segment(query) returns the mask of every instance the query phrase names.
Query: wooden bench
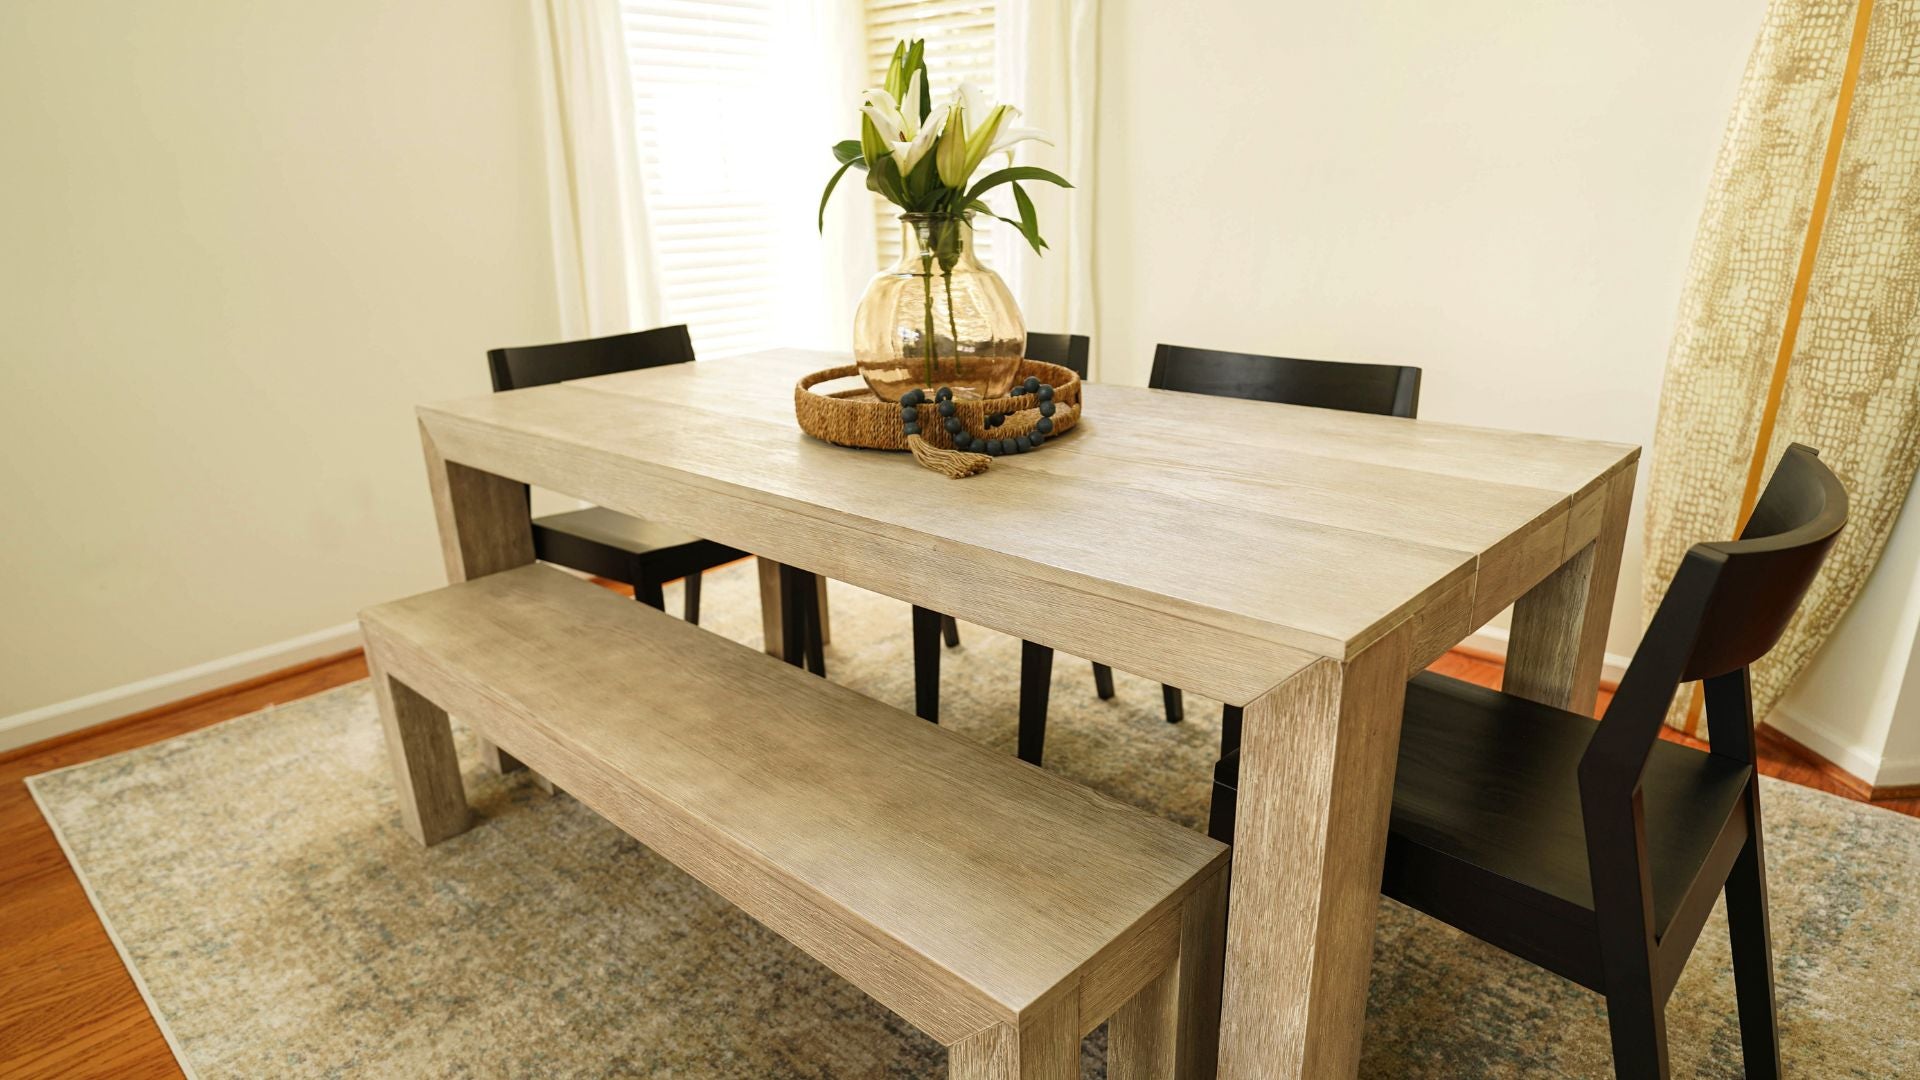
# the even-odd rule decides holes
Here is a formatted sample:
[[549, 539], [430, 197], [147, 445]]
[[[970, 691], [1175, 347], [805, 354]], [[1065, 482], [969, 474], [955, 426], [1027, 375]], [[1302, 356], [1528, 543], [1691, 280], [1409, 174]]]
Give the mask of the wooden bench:
[[464, 831], [470, 821], [449, 725], [449, 712], [949, 1048], [952, 1078], [1076, 1078], [1081, 1037], [1109, 1018], [1112, 1078], [1211, 1077], [1215, 1068], [1227, 853], [1223, 845], [971, 742], [825, 680], [546, 566], [530, 565], [370, 609], [360, 617], [407, 830], [428, 845]]

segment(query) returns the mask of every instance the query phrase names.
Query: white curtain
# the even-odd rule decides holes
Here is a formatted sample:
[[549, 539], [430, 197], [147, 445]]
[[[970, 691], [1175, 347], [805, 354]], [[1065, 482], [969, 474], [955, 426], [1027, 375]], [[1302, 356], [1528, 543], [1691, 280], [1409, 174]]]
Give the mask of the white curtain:
[[758, 137], [767, 141], [769, 161], [784, 163], [768, 171], [775, 188], [771, 195], [786, 226], [779, 251], [769, 253], [782, 269], [782, 344], [847, 353], [851, 345], [853, 312], [868, 282], [878, 270], [871, 198], [864, 191], [864, 174], [856, 170], [844, 176], [825, 214], [824, 229], [817, 225], [820, 194], [837, 165], [830, 151], [835, 143], [859, 136], [859, 94], [867, 87], [864, 8], [859, 0], [789, 0], [786, 8], [784, 94], [769, 110], [779, 121]]
[[562, 330], [568, 339], [614, 334], [658, 325], [661, 302], [648, 227], [622, 22], [617, 0], [532, 0], [549, 181], [549, 202]]
[[[1001, 99], [1024, 108], [1023, 123], [1046, 130], [1056, 145], [1023, 144], [1018, 153], [1019, 163], [1049, 168], [1076, 185], [1068, 191], [1043, 183], [1022, 184], [1035, 203], [1042, 235], [1050, 245], [1045, 255], [1036, 255], [1014, 231], [1002, 225], [995, 235], [995, 262], [1015, 292], [1030, 332], [1093, 333], [1097, 311], [1093, 262], [1095, 190], [1095, 113], [1097, 88], [1099, 0], [1000, 0], [996, 22], [996, 54]], [[1099, 376], [1100, 341], [1093, 340], [1093, 376]]]

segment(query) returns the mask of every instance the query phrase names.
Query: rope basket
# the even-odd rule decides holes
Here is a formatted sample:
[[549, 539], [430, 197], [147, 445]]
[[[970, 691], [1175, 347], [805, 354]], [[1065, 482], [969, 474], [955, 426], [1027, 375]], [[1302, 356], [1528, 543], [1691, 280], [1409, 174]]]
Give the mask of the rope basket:
[[[859, 374], [855, 364], [815, 371], [799, 380], [794, 395], [797, 420], [802, 430], [813, 437], [842, 446], [912, 452], [922, 465], [957, 478], [984, 471], [992, 460], [988, 455], [956, 450], [933, 401], [918, 406], [920, 435], [904, 436], [900, 404], [882, 401], [866, 387], [829, 394], [815, 393], [811, 388], [818, 384]], [[1029, 393], [1000, 398], [973, 400], [954, 398], [955, 415], [973, 435], [1010, 439], [1031, 433], [1040, 419], [1037, 398]], [[1053, 439], [1073, 429], [1081, 411], [1081, 385], [1078, 376], [1067, 367], [1023, 359], [1015, 385], [1032, 376], [1054, 388]], [[1007, 417], [1000, 427], [986, 428], [988, 414], [1003, 414]]]

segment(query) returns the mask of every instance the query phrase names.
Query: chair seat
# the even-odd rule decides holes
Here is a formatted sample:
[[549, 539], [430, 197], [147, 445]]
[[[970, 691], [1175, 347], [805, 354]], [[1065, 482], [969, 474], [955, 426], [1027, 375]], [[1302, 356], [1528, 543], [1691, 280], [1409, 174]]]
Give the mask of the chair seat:
[[[1594, 905], [1577, 775], [1578, 764], [1599, 724], [1588, 717], [1425, 672], [1408, 684], [1400, 745], [1383, 892], [1478, 935], [1493, 926], [1493, 941], [1584, 983], [1597, 979], [1598, 949], [1578, 939], [1592, 929]], [[1647, 834], [1656, 934], [1663, 937], [1744, 796], [1752, 769], [1730, 759], [1657, 740], [1643, 774], [1642, 791], [1649, 826]], [[1503, 942], [1497, 927], [1512, 914], [1514, 926], [1522, 921], [1516, 908], [1525, 909], [1528, 923], [1558, 917], [1569, 940]]]
[[748, 554], [669, 525], [639, 518], [601, 507], [588, 508], [540, 517], [533, 521], [536, 552], [541, 559], [625, 582], [635, 559], [642, 561], [655, 581], [667, 581], [744, 557]]

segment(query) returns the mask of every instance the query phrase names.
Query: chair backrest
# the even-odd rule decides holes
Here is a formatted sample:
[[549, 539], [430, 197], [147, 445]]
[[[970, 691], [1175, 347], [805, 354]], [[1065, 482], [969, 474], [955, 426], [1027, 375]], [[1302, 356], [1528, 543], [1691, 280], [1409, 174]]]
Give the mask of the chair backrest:
[[1087, 335], [1056, 333], [1029, 333], [1026, 342], [1025, 354], [1026, 358], [1067, 367], [1084, 380], [1088, 377], [1088, 362], [1090, 347], [1090, 339]]
[[1158, 344], [1148, 385], [1155, 388], [1409, 418], [1417, 415], [1421, 369], [1409, 366], [1300, 359], [1182, 347]]
[[[1848, 517], [1848, 497], [1839, 480], [1811, 448], [1796, 443], [1785, 452], [1738, 541], [1696, 544], [1686, 553], [1580, 765], [1582, 790], [1632, 792], [1678, 686], [1701, 679], [1709, 682], [1709, 731], [1714, 751], [1751, 761], [1751, 716], [1744, 714], [1746, 668], [1776, 644]], [[1724, 689], [1738, 683], [1738, 694], [1714, 694], [1713, 683], [1722, 680]]]
[[494, 349], [487, 354], [495, 392], [504, 391], [683, 362], [692, 362], [695, 358], [687, 326], [683, 324], [642, 331], [545, 345]]

